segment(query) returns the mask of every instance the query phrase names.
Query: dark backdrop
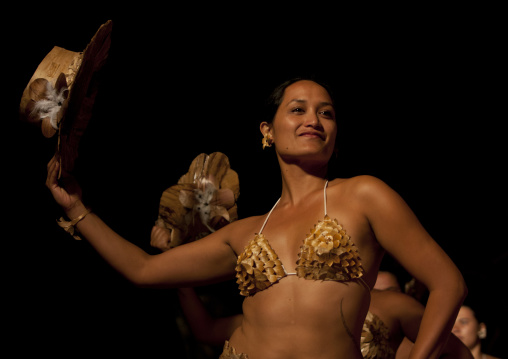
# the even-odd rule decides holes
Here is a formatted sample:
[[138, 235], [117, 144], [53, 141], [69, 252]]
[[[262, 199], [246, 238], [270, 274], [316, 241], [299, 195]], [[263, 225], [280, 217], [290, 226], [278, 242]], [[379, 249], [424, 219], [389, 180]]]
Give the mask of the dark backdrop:
[[[177, 358], [188, 356], [188, 340], [179, 332], [175, 319], [180, 316], [175, 291], [136, 289], [105, 264], [86, 242], [77, 242], [58, 228], [54, 220], [61, 215], [44, 186], [46, 166], [54, 151], [55, 141], [43, 138], [39, 130], [16, 120], [21, 94], [39, 63], [54, 45], [82, 52], [99, 26], [110, 18], [114, 21], [111, 50], [92, 119], [81, 143], [76, 171], [88, 203], [116, 232], [150, 252], [149, 237], [162, 191], [175, 183], [199, 153], [224, 152], [240, 177], [240, 217], [264, 213], [275, 203], [281, 187], [274, 154], [261, 148], [259, 107], [272, 88], [285, 78], [316, 73], [337, 88], [339, 133], [342, 143], [337, 170], [339, 177], [369, 174], [381, 178], [403, 196], [428, 230], [461, 269], [469, 285], [469, 299], [489, 324], [489, 350], [501, 356], [499, 337], [507, 335], [500, 318], [507, 318], [500, 295], [506, 272], [506, 188], [502, 173], [506, 155], [500, 109], [500, 55], [496, 43], [497, 22], [480, 13], [463, 20], [458, 16], [415, 17], [412, 13], [403, 18], [377, 18], [372, 22], [357, 13], [354, 21], [342, 13], [333, 16], [304, 11], [282, 13], [234, 9], [228, 14], [212, 6], [197, 13], [190, 8], [182, 10], [169, 9], [93, 10], [47, 16], [55, 9], [31, 9], [6, 31], [8, 65], [4, 67], [9, 83], [3, 138], [8, 201], [4, 229], [6, 296], [13, 300], [4, 305], [12, 341], [21, 352], [42, 352], [73, 357], [80, 353], [130, 353], [145, 351], [144, 358], [162, 354]], [[239, 296], [217, 305], [220, 315], [239, 310]], [[237, 289], [228, 283], [203, 290], [220, 293], [221, 302]], [[386, 267], [404, 273], [396, 264], [389, 262]]]

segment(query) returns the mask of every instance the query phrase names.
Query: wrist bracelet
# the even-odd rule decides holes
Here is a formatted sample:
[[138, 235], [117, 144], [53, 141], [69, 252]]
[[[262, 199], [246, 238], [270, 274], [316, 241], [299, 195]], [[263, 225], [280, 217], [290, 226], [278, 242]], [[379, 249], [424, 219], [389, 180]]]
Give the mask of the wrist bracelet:
[[58, 221], [57, 219], [57, 224], [76, 239], [77, 240], [81, 240], [81, 237], [79, 236], [79, 232], [76, 227], [75, 229], [76, 224], [86, 217], [91, 211], [91, 209], [86, 209], [86, 211], [82, 214], [73, 220], [69, 221], [65, 221], [63, 217], [61, 217]]

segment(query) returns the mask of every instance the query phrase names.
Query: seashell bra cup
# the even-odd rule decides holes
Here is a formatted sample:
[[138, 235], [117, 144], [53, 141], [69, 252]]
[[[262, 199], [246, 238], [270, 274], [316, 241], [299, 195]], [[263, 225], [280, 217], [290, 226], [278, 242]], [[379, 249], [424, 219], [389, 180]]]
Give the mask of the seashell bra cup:
[[241, 295], [250, 296], [271, 286], [286, 276], [292, 275], [311, 280], [328, 280], [341, 282], [358, 280], [368, 288], [362, 277], [364, 272], [357, 248], [341, 225], [334, 218], [333, 220], [327, 215], [326, 192], [328, 181], [326, 181], [324, 188], [324, 207], [325, 215], [323, 220], [318, 222], [304, 240], [299, 252], [295, 273], [288, 273], [262, 232], [271, 214], [279, 202], [280, 198], [269, 212], [258, 234], [249, 242], [244, 251], [238, 257], [236, 269], [236, 276]]

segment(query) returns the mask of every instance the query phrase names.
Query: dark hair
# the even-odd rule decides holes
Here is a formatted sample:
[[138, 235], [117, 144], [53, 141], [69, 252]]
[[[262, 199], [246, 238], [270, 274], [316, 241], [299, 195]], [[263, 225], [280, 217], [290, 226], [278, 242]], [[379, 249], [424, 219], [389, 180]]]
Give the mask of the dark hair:
[[327, 91], [330, 96], [332, 100], [332, 104], [335, 106], [335, 101], [332, 89], [329, 85], [313, 77], [295, 77], [284, 82], [277, 86], [272, 92], [266, 101], [265, 106], [263, 120], [269, 123], [273, 121], [276, 112], [282, 101], [283, 96], [285, 91], [287, 87], [296, 82], [305, 80], [312, 81], [318, 84], [323, 87]]

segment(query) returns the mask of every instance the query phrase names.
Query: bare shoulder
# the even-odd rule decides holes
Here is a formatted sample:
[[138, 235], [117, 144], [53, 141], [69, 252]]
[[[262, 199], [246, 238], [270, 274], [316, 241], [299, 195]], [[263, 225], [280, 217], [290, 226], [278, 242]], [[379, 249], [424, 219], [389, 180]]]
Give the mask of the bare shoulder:
[[331, 181], [329, 186], [332, 190], [337, 190], [337, 193], [340, 193], [349, 195], [353, 195], [359, 199], [371, 200], [376, 199], [380, 199], [384, 197], [398, 196], [394, 190], [379, 178], [369, 175], [360, 175], [348, 178], [338, 178]]
[[345, 191], [364, 192], [376, 191], [384, 188], [389, 189], [389, 186], [385, 182], [378, 178], [374, 176], [368, 175], [359, 175], [354, 177], [344, 178], [337, 178], [329, 182], [329, 188], [333, 188], [338, 187]]

